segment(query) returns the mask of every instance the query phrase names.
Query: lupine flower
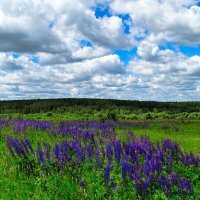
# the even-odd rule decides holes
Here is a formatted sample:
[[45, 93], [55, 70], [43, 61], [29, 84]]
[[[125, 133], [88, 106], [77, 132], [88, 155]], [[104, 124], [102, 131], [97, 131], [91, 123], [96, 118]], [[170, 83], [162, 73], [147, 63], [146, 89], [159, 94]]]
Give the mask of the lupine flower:
[[170, 181], [166, 176], [162, 175], [159, 181], [159, 184], [161, 188], [165, 193], [167, 196], [171, 196], [171, 186]]
[[25, 157], [26, 155], [26, 154], [23, 148], [20, 144], [18, 140], [15, 138], [14, 139], [10, 138], [10, 142], [14, 148], [16, 153], [17, 153], [18, 156], [22, 156]]
[[73, 151], [75, 152], [77, 159], [76, 161], [79, 163], [83, 162], [82, 161], [82, 159], [85, 159], [85, 155], [83, 158], [82, 155], [84, 152], [82, 152], [82, 150], [81, 146], [78, 142], [74, 145], [73, 146]]
[[53, 149], [54, 155], [57, 160], [60, 160], [60, 154], [59, 145], [57, 144], [55, 144]]
[[110, 188], [113, 190], [117, 190], [118, 188], [118, 186], [116, 185], [114, 185]]
[[85, 150], [82, 146], [81, 150], [81, 154], [80, 158], [81, 162], [84, 162], [85, 160]]
[[45, 163], [45, 160], [42, 149], [41, 148], [40, 144], [38, 144], [37, 151], [37, 156], [39, 161], [43, 164]]
[[127, 175], [127, 164], [124, 160], [122, 163], [121, 172], [122, 178], [125, 179]]
[[100, 160], [100, 154], [98, 148], [96, 148], [95, 151], [95, 156], [96, 162], [96, 166], [100, 166], [101, 161]]
[[92, 159], [92, 150], [90, 144], [88, 144], [86, 148], [86, 150], [88, 157], [91, 162]]
[[47, 143], [45, 143], [45, 152], [46, 158], [48, 161], [49, 163], [50, 161], [50, 156], [51, 158], [50, 149], [50, 145]]
[[12, 143], [11, 145], [10, 140], [12, 138], [8, 137], [6, 139], [6, 144], [12, 156], [15, 157], [15, 155], [14, 151], [12, 147]]
[[186, 181], [187, 185], [187, 189], [189, 194], [192, 195], [194, 192], [192, 184], [190, 180], [189, 179]]
[[106, 156], [109, 162], [111, 162], [112, 158], [112, 149], [110, 143], [107, 143], [106, 146]]
[[145, 164], [144, 168], [144, 172], [146, 177], [148, 177], [151, 171], [151, 167], [148, 159], [147, 158]]
[[27, 156], [29, 152], [29, 149], [26, 143], [23, 139], [19, 139], [18, 141], [20, 146], [21, 146], [21, 149], [22, 147], [24, 151]]
[[84, 180], [80, 180], [79, 183], [79, 185], [83, 187], [84, 185], [85, 187], [85, 183]]
[[104, 179], [107, 181], [105, 182], [109, 182], [110, 178], [110, 173], [112, 168], [107, 162], [106, 167], [104, 173]]
[[192, 184], [191, 184], [190, 180], [187, 180], [187, 181], [182, 178], [180, 178], [179, 181], [178, 186], [179, 190], [179, 194], [181, 197], [184, 193], [189, 194], [193, 194], [194, 191], [193, 190]]
[[145, 182], [143, 180], [139, 179], [138, 178], [135, 182], [135, 185], [137, 193], [139, 196], [145, 196], [145, 195], [147, 192], [145, 185]]
[[170, 176], [171, 185], [172, 184], [177, 184], [178, 178], [177, 174], [172, 173]]
[[131, 180], [133, 179], [133, 166], [129, 163], [127, 161], [127, 171], [128, 175]]
[[170, 173], [172, 169], [172, 165], [173, 161], [171, 157], [169, 156], [167, 160], [168, 161], [167, 164], [167, 171]]
[[148, 176], [145, 180], [145, 186], [146, 190], [147, 190], [151, 182], [151, 180]]
[[29, 140], [27, 139], [25, 139], [25, 142], [27, 146], [31, 152], [33, 155], [34, 153], [34, 151]]
[[115, 159], [117, 163], [120, 163], [121, 157], [121, 148], [120, 141], [116, 141], [114, 144], [114, 147]]

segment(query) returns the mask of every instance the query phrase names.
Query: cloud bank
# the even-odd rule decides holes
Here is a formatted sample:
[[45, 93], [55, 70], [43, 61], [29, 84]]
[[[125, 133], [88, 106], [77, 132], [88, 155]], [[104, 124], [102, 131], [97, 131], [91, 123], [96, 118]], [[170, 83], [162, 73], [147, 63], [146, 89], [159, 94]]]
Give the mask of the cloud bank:
[[16, 99], [74, 97], [110, 98], [167, 101], [191, 101], [200, 100], [200, 52], [200, 13], [199, 0], [159, 0], [155, 1], [149, 0], [105, 0], [101, 1], [97, 0], [86, 1], [76, 0], [72, 1], [64, 0], [55, 1], [51, 0], [40, 1], [36, 0], [27, 1], [23, 0], [1, 0], [0, 6], [0, 99]]

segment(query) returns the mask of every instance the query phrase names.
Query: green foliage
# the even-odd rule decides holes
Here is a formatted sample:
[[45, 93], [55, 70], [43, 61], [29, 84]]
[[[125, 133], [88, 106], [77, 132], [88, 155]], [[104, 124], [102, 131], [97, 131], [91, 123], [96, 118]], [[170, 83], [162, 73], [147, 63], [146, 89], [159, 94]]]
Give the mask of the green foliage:
[[[180, 114], [186, 118], [195, 119], [200, 118], [200, 102], [165, 102], [143, 101], [135, 101], [119, 100], [93, 99], [76, 99], [70, 98], [72, 99], [46, 99], [24, 100], [0, 101], [0, 114], [18, 113], [22, 113], [26, 114], [31, 113], [56, 112], [61, 113], [71, 113], [75, 112], [81, 114], [85, 113], [92, 114], [98, 112], [102, 112], [110, 110], [115, 110], [120, 116], [123, 112], [126, 115], [133, 113], [137, 114], [150, 113], [148, 112], [155, 113], [160, 113], [166, 111], [169, 116], [175, 114]], [[191, 115], [187, 117], [188, 113], [194, 113]]]

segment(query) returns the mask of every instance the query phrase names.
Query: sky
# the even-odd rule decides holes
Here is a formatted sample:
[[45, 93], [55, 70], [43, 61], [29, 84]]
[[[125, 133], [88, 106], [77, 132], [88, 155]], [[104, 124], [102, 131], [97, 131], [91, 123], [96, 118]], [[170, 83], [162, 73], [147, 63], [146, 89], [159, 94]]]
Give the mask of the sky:
[[96, 98], [165, 101], [200, 101], [200, 0], [194, 0], [78, 0], [28, 0], [0, 0], [0, 100], [46, 98]]

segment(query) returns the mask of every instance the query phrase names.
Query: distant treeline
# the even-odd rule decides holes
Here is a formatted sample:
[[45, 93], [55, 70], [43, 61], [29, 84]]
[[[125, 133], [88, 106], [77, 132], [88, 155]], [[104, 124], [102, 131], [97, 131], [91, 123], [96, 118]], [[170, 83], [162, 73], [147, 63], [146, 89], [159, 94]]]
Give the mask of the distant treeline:
[[[26, 114], [31, 113], [57, 112], [63, 113], [66, 112], [71, 112], [79, 110], [86, 111], [91, 111], [114, 110], [120, 109], [121, 110], [125, 110], [131, 112], [139, 112], [143, 113], [150, 112], [161, 112], [165, 111], [172, 114], [180, 113], [185, 112], [189, 113], [196, 112], [200, 112], [200, 102], [167, 102], [145, 101], [118, 100], [104, 99], [98, 99], [76, 98], [69, 98], [65, 99], [46, 99], [24, 100], [18, 100], [0, 101], [0, 114], [11, 113], [22, 113]], [[86, 112], [89, 113], [91, 112]]]

